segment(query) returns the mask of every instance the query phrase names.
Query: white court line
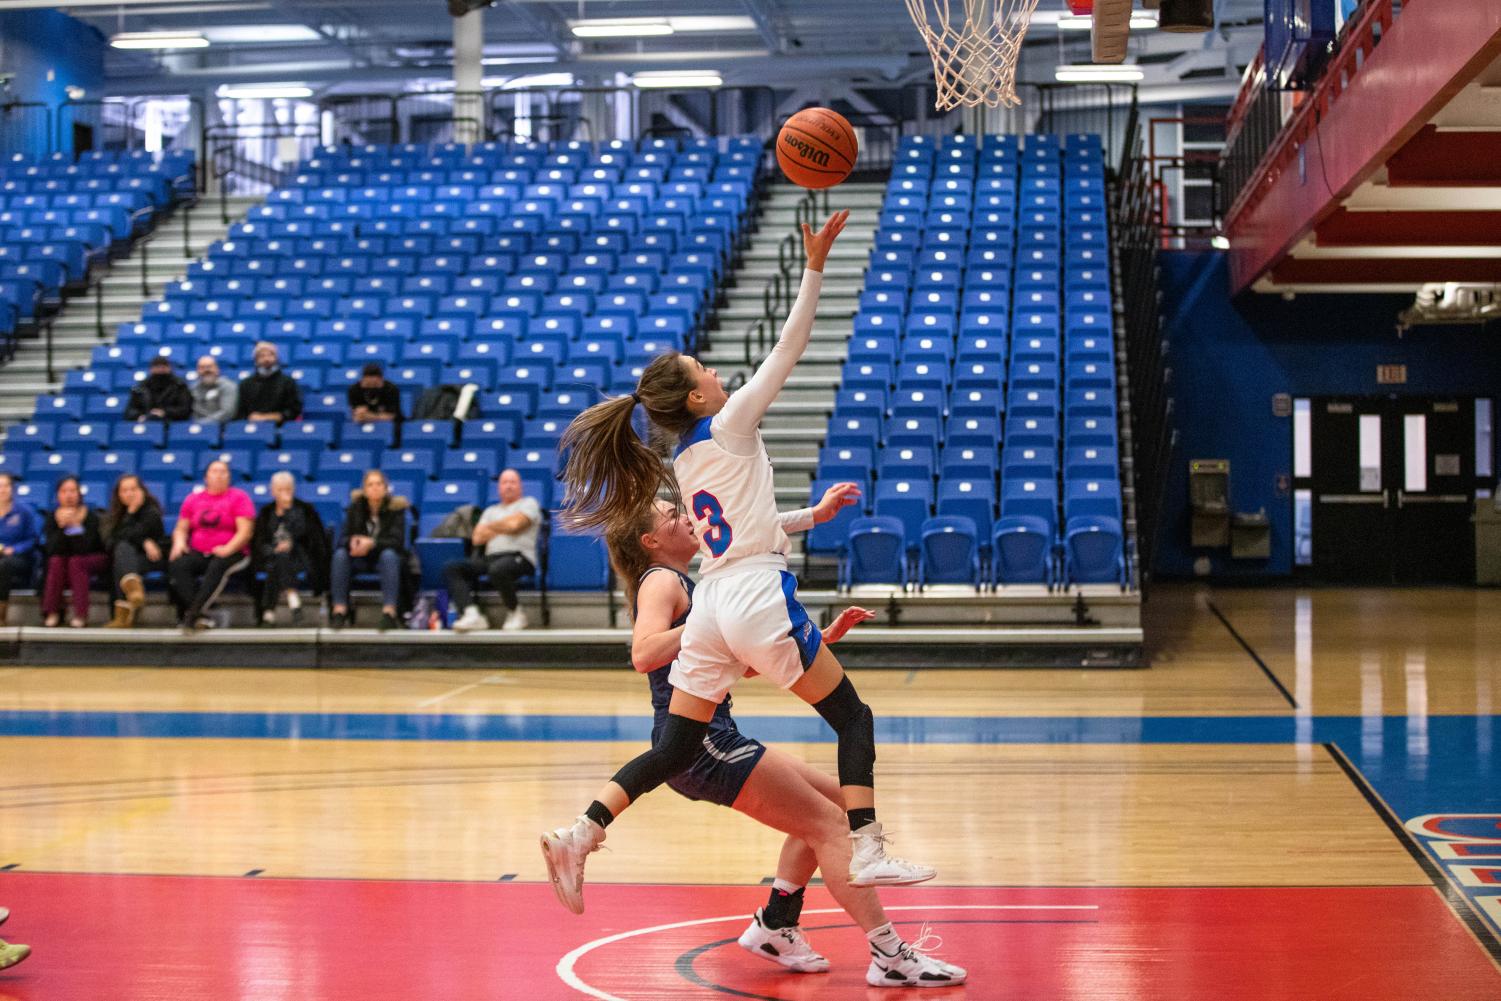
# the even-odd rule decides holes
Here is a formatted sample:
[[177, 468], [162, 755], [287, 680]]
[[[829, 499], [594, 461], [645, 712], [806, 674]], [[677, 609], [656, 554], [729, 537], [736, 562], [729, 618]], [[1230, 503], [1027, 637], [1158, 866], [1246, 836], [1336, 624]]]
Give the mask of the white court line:
[[487, 684], [513, 683], [502, 674], [491, 675], [476, 682], [461, 686], [452, 690], [424, 700], [417, 704], [417, 708], [424, 709], [438, 704], [448, 699]]
[[[747, 916], [743, 913], [730, 916], [689, 920], [627, 931], [598, 939], [576, 948], [560, 959], [556, 967], [557, 975], [569, 986], [600, 1001], [628, 1001], [588, 985], [575, 973], [574, 967], [583, 956], [600, 947], [629, 938], [688, 927], [727, 922], [744, 922]], [[940, 910], [1000, 910], [1019, 911], [1038, 910], [1061, 911], [1099, 911], [1099, 905], [960, 905], [887, 905], [885, 911]], [[846, 913], [842, 908], [806, 909], [802, 914], [809, 915]]]

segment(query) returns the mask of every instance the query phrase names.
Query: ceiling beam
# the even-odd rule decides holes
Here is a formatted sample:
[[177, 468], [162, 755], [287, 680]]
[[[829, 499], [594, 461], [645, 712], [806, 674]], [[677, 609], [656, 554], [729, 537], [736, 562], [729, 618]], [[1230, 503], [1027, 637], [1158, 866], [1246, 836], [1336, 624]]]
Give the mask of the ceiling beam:
[[1501, 244], [1501, 211], [1448, 212], [1444, 211], [1388, 212], [1352, 211], [1342, 208], [1315, 228], [1315, 243], [1320, 248], [1380, 246], [1480, 246]]
[[783, 42], [774, 22], [773, 0], [741, 0], [742, 5], [755, 24], [769, 51], [775, 53], [783, 52]]
[[1276, 285], [1414, 285], [1442, 282], [1501, 282], [1501, 259], [1437, 258], [1394, 260], [1344, 258], [1316, 259], [1286, 258], [1269, 270], [1271, 281]]
[[1425, 126], [1387, 161], [1388, 184], [1393, 187], [1421, 186], [1494, 187], [1501, 170], [1501, 133], [1490, 131], [1441, 131], [1430, 123]]

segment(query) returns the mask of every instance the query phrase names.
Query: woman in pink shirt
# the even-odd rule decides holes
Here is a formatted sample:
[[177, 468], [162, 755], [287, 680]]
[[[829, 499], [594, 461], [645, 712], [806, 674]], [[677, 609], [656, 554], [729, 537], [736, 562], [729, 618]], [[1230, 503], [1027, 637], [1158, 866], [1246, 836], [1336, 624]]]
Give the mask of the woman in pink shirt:
[[204, 614], [220, 594], [229, 576], [245, 568], [249, 562], [248, 544], [252, 535], [255, 510], [250, 496], [232, 485], [228, 462], [217, 460], [209, 464], [205, 474], [205, 489], [190, 495], [183, 503], [172, 537], [168, 572], [170, 591], [179, 615], [180, 625], [187, 630], [205, 629], [211, 624]]

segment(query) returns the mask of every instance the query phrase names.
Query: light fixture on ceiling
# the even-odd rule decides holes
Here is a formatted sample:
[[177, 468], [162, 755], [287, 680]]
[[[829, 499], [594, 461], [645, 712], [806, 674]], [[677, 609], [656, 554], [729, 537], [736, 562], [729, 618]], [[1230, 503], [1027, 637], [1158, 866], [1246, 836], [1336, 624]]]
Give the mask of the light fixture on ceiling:
[[245, 85], [225, 85], [218, 88], [218, 97], [235, 100], [279, 99], [297, 99], [311, 97], [313, 92], [306, 86], [294, 84], [249, 84]]
[[136, 32], [115, 34], [110, 40], [110, 46], [117, 49], [162, 50], [203, 48], [209, 46], [209, 40], [199, 33], [179, 31], [158, 31], [154, 32]]
[[573, 87], [576, 82], [574, 76], [568, 72], [554, 72], [515, 77], [504, 83], [501, 89], [510, 90], [537, 88], [550, 88]]
[[613, 19], [594, 19], [570, 22], [571, 33], [577, 38], [609, 38], [666, 36], [674, 33], [674, 27], [664, 18], [617, 18]]
[[[1134, 10], [1129, 21], [1130, 30], [1136, 31], [1153, 30], [1159, 27], [1157, 12], [1148, 10]], [[1093, 25], [1092, 15], [1077, 15], [1063, 12], [1055, 24], [1061, 30], [1090, 30]]]
[[630, 80], [635, 87], [646, 89], [675, 88], [712, 88], [722, 86], [723, 80], [718, 71], [706, 70], [671, 70], [635, 73]]
[[256, 44], [318, 41], [323, 38], [315, 29], [303, 24], [279, 23], [262, 25], [242, 25], [210, 26], [202, 29], [201, 34], [214, 44]]
[[1076, 65], [1059, 65], [1055, 70], [1055, 79], [1059, 82], [1086, 83], [1137, 82], [1144, 79], [1144, 72], [1137, 66], [1129, 64], [1078, 64]]

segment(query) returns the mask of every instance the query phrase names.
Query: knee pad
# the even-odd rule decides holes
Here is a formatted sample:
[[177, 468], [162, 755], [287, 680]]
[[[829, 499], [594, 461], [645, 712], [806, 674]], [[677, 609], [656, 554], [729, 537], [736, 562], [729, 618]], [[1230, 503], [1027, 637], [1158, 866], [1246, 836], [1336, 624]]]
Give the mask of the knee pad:
[[638, 756], [619, 770], [612, 780], [626, 792], [632, 802], [688, 769], [702, 748], [702, 743], [708, 729], [708, 723], [670, 714], [660, 740], [652, 749]]
[[847, 675], [830, 694], [813, 706], [835, 731], [838, 737], [837, 755], [840, 786], [873, 787], [876, 753], [874, 737], [874, 718], [869, 706], [860, 699]]

